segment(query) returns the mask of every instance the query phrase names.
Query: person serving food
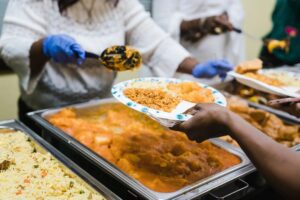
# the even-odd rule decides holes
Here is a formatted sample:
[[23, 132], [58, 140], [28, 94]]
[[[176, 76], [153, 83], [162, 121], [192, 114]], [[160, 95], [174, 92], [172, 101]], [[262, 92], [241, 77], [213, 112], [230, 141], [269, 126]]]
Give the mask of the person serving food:
[[217, 60], [199, 64], [186, 50], [174, 41], [154, 23], [137, 0], [54, 0], [10, 0], [4, 21], [3, 32], [0, 43], [0, 54], [3, 59], [17, 74], [20, 81], [21, 97], [19, 101], [19, 117], [24, 120], [26, 112], [33, 110], [64, 105], [96, 98], [108, 97], [113, 82], [117, 73], [100, 66], [86, 58], [86, 51], [99, 54], [108, 47], [115, 45], [128, 45], [132, 46], [140, 51], [144, 62], [149, 66], [156, 76], [171, 77], [177, 71], [192, 74], [196, 77], [212, 77], [218, 75], [224, 76], [233, 67], [227, 61]]

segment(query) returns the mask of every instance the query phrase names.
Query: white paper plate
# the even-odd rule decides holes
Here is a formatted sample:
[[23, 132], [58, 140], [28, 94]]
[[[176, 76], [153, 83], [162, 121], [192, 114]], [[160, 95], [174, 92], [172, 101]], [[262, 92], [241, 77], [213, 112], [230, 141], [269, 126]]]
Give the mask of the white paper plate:
[[[118, 100], [124, 104], [138, 111], [146, 114], [153, 118], [158, 119], [163, 119], [177, 121], [185, 121], [191, 118], [191, 115], [183, 114], [184, 112], [195, 105], [194, 103], [183, 101], [171, 112], [166, 112], [153, 109], [134, 102], [125, 96], [123, 92], [126, 88], [131, 88], [134, 83], [143, 82], [154, 83], [155, 85], [160, 84], [165, 85], [169, 83], [175, 83], [190, 82], [192, 81], [169, 78], [155, 78], [149, 77], [151, 78], [139, 78], [122, 82], [117, 84], [113, 86], [111, 91], [113, 96]], [[227, 104], [225, 97], [221, 93], [215, 89], [204, 84], [198, 83], [197, 84], [202, 87], [211, 90], [215, 99], [215, 103], [222, 106], [226, 106]]]
[[231, 76], [232, 76], [239, 82], [245, 85], [260, 91], [268, 93], [282, 96], [299, 97], [300, 97], [300, 93], [298, 93], [299, 89], [300, 88], [294, 87], [277, 87], [269, 85], [260, 81], [243, 75], [235, 72], [233, 71], [232, 71], [227, 74]]

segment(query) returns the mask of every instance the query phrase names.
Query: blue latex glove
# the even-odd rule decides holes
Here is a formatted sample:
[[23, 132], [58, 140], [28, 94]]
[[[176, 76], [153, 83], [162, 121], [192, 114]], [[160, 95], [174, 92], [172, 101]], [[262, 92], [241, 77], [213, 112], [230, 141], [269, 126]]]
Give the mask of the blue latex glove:
[[71, 37], [66, 35], [60, 34], [62, 35], [51, 35], [44, 39], [43, 44], [43, 53], [48, 57], [52, 59], [56, 62], [62, 64], [73, 63], [77, 63], [79, 66], [85, 59], [85, 52], [79, 44]]
[[220, 76], [223, 81], [226, 77], [228, 72], [232, 70], [233, 70], [233, 65], [228, 62], [229, 61], [223, 60], [214, 60], [205, 63], [201, 63], [196, 65], [192, 72], [192, 75], [197, 78], [211, 78], [218, 75]]

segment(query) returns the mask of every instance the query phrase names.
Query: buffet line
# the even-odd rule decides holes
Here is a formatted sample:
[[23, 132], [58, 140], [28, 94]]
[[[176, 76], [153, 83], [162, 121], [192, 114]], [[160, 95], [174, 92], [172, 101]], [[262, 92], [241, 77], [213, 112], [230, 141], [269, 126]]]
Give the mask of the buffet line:
[[[170, 130], [148, 116], [120, 103], [114, 98], [107, 98], [56, 108], [36, 111], [28, 114], [32, 122], [31, 130], [20, 122], [15, 120], [0, 122], [0, 150], [7, 151], [0, 158], [0, 167], [1, 179], [5, 179], [7, 183], [0, 191], [0, 196], [12, 188], [9, 180], [18, 182], [19, 186], [15, 193], [17, 195], [24, 193], [42, 197], [45, 192], [57, 193], [57, 197], [65, 197], [83, 199], [148, 199], [157, 200], [180, 199], [239, 199], [255, 193], [257, 189], [266, 187], [264, 179], [257, 174], [256, 169], [235, 141], [227, 136], [199, 143], [189, 140], [184, 133]], [[263, 104], [271, 97], [264, 92], [260, 92], [233, 81], [222, 93], [226, 96], [228, 108], [243, 118], [258, 129], [276, 141], [296, 151], [300, 150], [300, 138], [299, 119], [287, 113], [274, 109]]]

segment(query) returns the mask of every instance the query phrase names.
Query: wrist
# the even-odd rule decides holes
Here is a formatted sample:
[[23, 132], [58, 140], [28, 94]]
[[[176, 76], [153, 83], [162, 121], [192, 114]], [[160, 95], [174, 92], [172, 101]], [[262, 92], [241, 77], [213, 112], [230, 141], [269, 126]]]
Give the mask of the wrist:
[[45, 64], [49, 59], [43, 52], [43, 39], [41, 39], [33, 43], [30, 49], [29, 56], [31, 72], [31, 76], [35, 76], [34, 75], [39, 73], [43, 68]]
[[52, 57], [51, 56], [48, 48], [49, 37], [47, 37], [40, 39], [38, 42], [40, 43], [43, 55], [48, 58]]
[[40, 39], [33, 43], [30, 50], [30, 56], [36, 55], [38, 56], [40, 60], [44, 60], [45, 61], [49, 60], [49, 58], [44, 52], [44, 41], [45, 39], [43, 38], [41, 39]]
[[222, 127], [222, 131], [227, 134], [232, 135], [232, 131], [234, 128], [235, 118], [234, 113], [233, 113], [226, 108], [224, 108], [223, 112], [214, 113], [218, 116], [215, 116], [216, 119], [218, 119], [218, 124]]
[[195, 59], [191, 57], [188, 57], [184, 59], [179, 66], [177, 70], [179, 72], [183, 73], [192, 74], [195, 67], [198, 63], [199, 62]]
[[241, 128], [245, 128], [244, 123], [245, 121], [239, 116], [235, 113], [231, 112], [233, 111], [228, 111], [228, 114], [225, 122], [223, 123], [226, 123], [227, 133], [227, 134], [231, 136], [232, 138], [237, 139], [239, 133], [241, 129]]

